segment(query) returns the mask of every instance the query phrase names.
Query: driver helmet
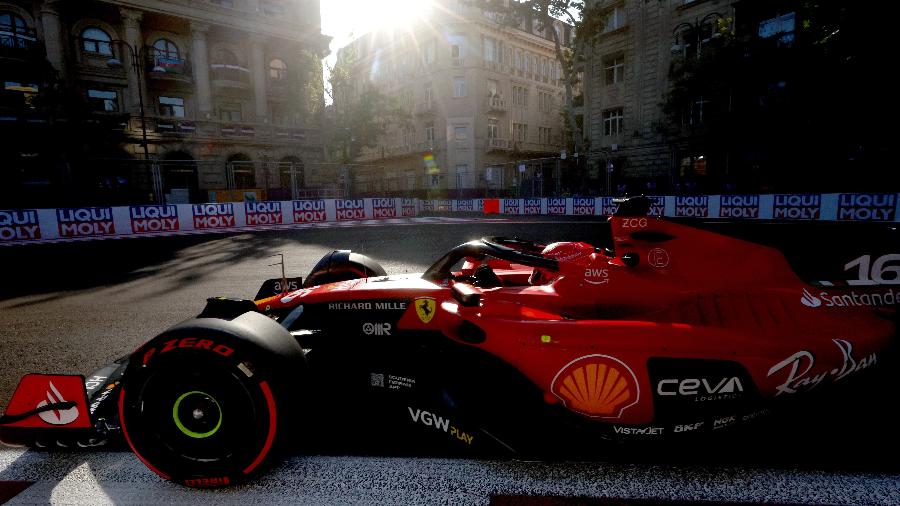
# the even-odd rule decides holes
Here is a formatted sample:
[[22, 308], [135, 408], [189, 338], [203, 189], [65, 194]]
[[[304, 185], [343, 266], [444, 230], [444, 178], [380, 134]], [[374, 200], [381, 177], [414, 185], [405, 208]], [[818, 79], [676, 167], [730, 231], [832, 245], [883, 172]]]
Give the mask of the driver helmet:
[[[594, 247], [584, 242], [558, 242], [547, 245], [541, 252], [541, 256], [561, 262], [569, 262], [586, 265], [590, 260], [590, 256], [594, 251]], [[548, 284], [557, 276], [557, 272], [535, 267], [529, 279], [530, 285], [541, 285]]]

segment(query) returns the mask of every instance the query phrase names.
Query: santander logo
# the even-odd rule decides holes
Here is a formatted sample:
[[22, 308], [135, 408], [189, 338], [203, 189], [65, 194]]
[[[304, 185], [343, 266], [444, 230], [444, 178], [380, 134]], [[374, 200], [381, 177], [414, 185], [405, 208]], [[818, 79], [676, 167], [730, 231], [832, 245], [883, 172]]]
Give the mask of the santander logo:
[[812, 308], [816, 308], [821, 306], [822, 302], [819, 298], [811, 294], [807, 289], [803, 289], [803, 295], [801, 298], [801, 303], [806, 306]]
[[[46, 411], [38, 413], [39, 417], [45, 422], [52, 425], [67, 425], [73, 422], [78, 418], [79, 412], [77, 407], [73, 407], [65, 410], [56, 410]], [[47, 400], [44, 400], [37, 404], [37, 408], [42, 408], [50, 404], [66, 402], [62, 395], [50, 380], [49, 385], [50, 390], [46, 392]]]

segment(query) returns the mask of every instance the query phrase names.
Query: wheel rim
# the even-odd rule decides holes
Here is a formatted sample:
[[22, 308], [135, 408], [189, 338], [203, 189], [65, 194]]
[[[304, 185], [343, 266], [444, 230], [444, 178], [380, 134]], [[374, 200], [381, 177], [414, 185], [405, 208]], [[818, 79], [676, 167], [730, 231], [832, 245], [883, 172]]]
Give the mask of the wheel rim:
[[178, 397], [172, 409], [172, 416], [177, 428], [185, 435], [197, 439], [204, 439], [213, 435], [221, 428], [223, 416], [221, 407], [214, 397], [202, 391], [194, 390], [185, 393]]

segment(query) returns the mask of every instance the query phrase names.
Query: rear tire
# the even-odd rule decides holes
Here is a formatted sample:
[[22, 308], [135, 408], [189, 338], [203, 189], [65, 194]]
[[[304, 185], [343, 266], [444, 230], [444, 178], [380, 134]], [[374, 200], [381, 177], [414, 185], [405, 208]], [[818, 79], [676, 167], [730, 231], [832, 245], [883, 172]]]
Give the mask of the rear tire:
[[[242, 481], [263, 468], [271, 459], [279, 429], [283, 427], [276, 395], [281, 383], [274, 372], [279, 370], [273, 362], [271, 353], [226, 335], [212, 333], [205, 337], [176, 338], [171, 335], [160, 336], [141, 348], [132, 358], [120, 399], [119, 412], [123, 433], [132, 449], [149, 468], [164, 478], [190, 487], [220, 487]], [[204, 339], [212, 344], [199, 345]]]

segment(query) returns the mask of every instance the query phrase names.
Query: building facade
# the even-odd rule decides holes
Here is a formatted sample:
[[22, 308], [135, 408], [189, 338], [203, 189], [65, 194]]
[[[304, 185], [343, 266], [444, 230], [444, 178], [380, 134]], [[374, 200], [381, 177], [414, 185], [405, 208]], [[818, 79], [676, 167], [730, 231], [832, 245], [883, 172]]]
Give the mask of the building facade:
[[[564, 89], [552, 31], [557, 30], [563, 42], [571, 41], [571, 27], [559, 21], [551, 28], [526, 18], [516, 28], [501, 21], [500, 16], [453, 0], [438, 1], [416, 26], [389, 33], [382, 32], [366, 34], [338, 52], [339, 62], [350, 63], [349, 89], [336, 90], [335, 107], [342, 107], [341, 101], [354, 101], [369, 86], [394, 99], [409, 114], [409, 121], [390, 125], [374, 147], [364, 148], [354, 161], [352, 183], [357, 193], [389, 193], [442, 196], [479, 196], [490, 194], [550, 195], [559, 176], [556, 161], [563, 146], [563, 121]], [[524, 162], [544, 158], [550, 163]]]
[[303, 167], [322, 159], [323, 149], [317, 134], [323, 103], [321, 59], [327, 54], [328, 38], [322, 35], [318, 0], [206, 0], [202, 1], [96, 0], [74, 2], [2, 0], [0, 4], [0, 70], [4, 87], [0, 111], [0, 127], [5, 130], [0, 163], [7, 168], [0, 207], [86, 201], [91, 199], [153, 201], [207, 201], [209, 190], [260, 189], [286, 197], [310, 181]]
[[[734, 16], [734, 0], [673, 0], [654, 2], [639, 0], [601, 0], [589, 2], [589, 6], [600, 8], [605, 18], [605, 25], [587, 55], [584, 77], [585, 97], [585, 135], [590, 143], [588, 174], [594, 186], [606, 193], [667, 191], [684, 182], [690, 182], [694, 176], [702, 177], [712, 170], [721, 170], [711, 164], [723, 164], [724, 160], [710, 160], [703, 147], [692, 143], [689, 138], [675, 139], [664, 132], [666, 121], [662, 104], [670, 88], [669, 73], [673, 61], [694, 57], [715, 40], [723, 22], [732, 23]], [[694, 110], [687, 112], [685, 122], [702, 122], [704, 99], [698, 95]]]

